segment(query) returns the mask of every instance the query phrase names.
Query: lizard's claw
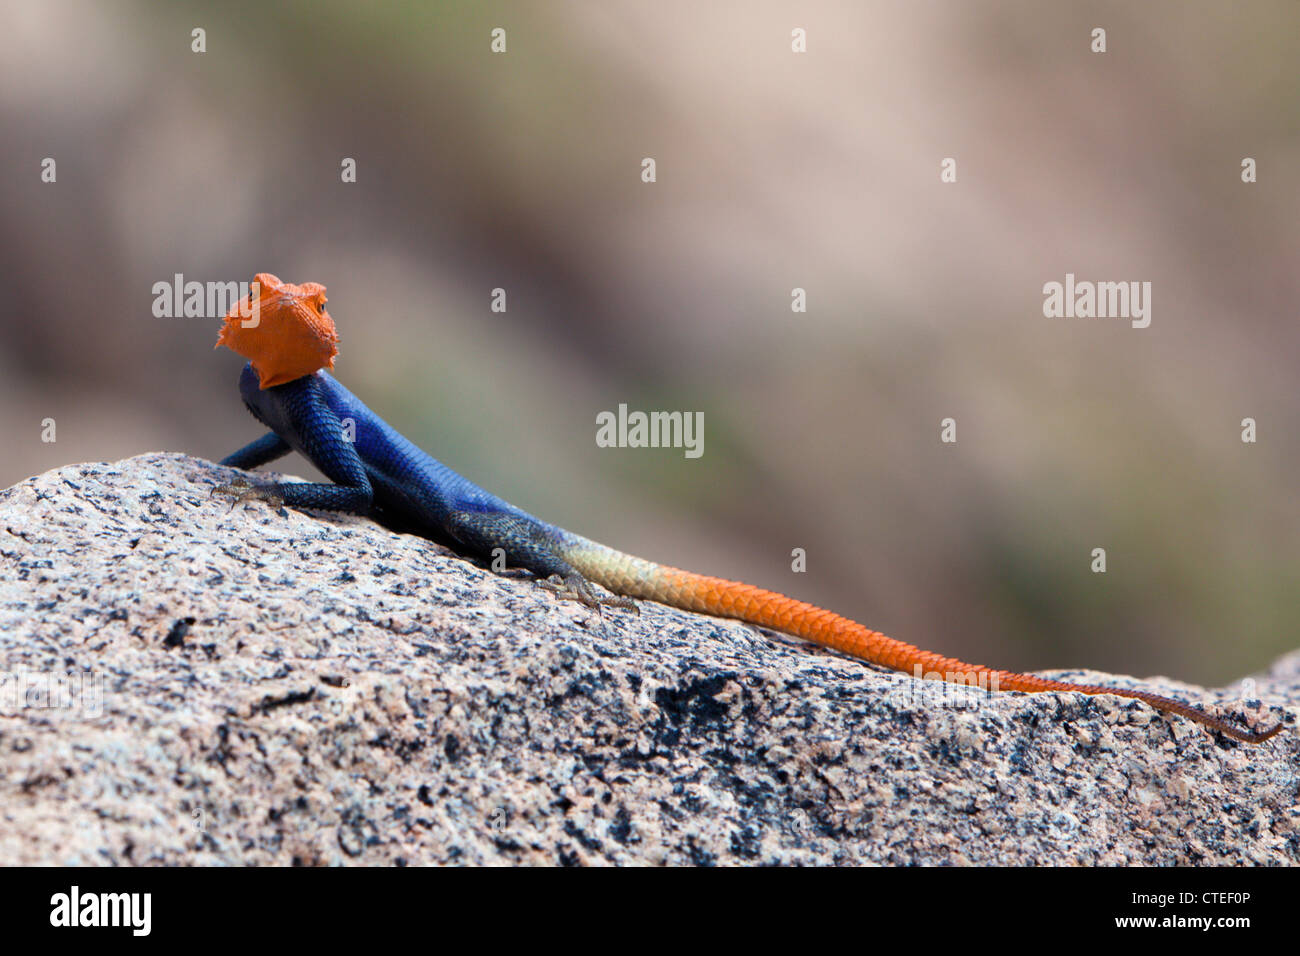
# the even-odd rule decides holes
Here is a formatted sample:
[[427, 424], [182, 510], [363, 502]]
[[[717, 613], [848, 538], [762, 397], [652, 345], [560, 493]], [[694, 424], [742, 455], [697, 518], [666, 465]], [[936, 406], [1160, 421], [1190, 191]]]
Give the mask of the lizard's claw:
[[273, 487], [254, 485], [242, 477], [236, 477], [229, 483], [215, 486], [212, 490], [210, 496], [223, 496], [231, 498], [230, 509], [240, 503], [255, 500], [265, 501], [274, 508], [279, 509], [283, 504], [283, 499]]
[[609, 606], [629, 610], [639, 615], [639, 607], [632, 598], [620, 595], [600, 593], [592, 583], [578, 575], [561, 576], [557, 574], [538, 581], [540, 587], [552, 591], [561, 599], [578, 601], [588, 607], [597, 609], [598, 613], [601, 606]]

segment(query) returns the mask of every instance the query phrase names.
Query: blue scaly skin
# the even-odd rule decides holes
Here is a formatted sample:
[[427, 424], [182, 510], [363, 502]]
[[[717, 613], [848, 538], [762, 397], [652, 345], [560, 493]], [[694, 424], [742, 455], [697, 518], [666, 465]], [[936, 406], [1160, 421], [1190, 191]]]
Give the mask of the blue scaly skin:
[[[1074, 683], [969, 664], [898, 641], [825, 609], [743, 583], [706, 576], [632, 557], [537, 519], [468, 481], [412, 444], [323, 370], [263, 389], [251, 362], [242, 372], [239, 389], [247, 407], [271, 432], [221, 461], [223, 465], [250, 470], [296, 449], [334, 483], [283, 483], [253, 487], [243, 480], [214, 490], [240, 500], [259, 497], [296, 507], [371, 515], [389, 527], [422, 535], [487, 559], [501, 548], [509, 565], [528, 570], [559, 595], [595, 607], [605, 604], [636, 610], [635, 598], [652, 600], [678, 608], [737, 619], [802, 637], [867, 661], [922, 676], [1011, 691], [1107, 694], [1141, 700], [1165, 712], [1179, 714], [1242, 742], [1261, 743], [1282, 730], [1282, 722], [1260, 732], [1244, 730], [1182, 702], [1145, 691]], [[346, 441], [343, 420], [355, 423], [355, 442]], [[610, 590], [613, 596], [597, 592], [595, 584]]]
[[[602, 604], [638, 610], [631, 597], [600, 595], [580, 572], [560, 556], [562, 551], [595, 544], [540, 520], [491, 494], [425, 453], [379, 417], [328, 373], [321, 371], [263, 390], [250, 362], [240, 376], [240, 393], [249, 411], [272, 431], [220, 461], [224, 465], [249, 471], [295, 450], [315, 465], [333, 484], [291, 482], [266, 486], [224, 485], [214, 490], [241, 500], [259, 498], [281, 502], [296, 508], [336, 511], [371, 516], [392, 529], [414, 533], [488, 560], [496, 548], [504, 549], [507, 564], [530, 571], [560, 595], [595, 607]], [[355, 442], [344, 438], [343, 420], [353, 422]]]

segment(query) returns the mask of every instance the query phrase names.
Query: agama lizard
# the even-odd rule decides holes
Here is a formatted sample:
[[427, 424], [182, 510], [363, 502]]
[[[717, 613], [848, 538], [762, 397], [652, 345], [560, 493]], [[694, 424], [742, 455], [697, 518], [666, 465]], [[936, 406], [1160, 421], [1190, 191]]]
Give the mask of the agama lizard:
[[[1157, 709], [1185, 717], [1237, 740], [1257, 745], [1280, 732], [1282, 724], [1257, 732], [1244, 730], [1182, 702], [1144, 691], [1074, 683], [973, 665], [898, 641], [825, 609], [743, 583], [694, 573], [632, 557], [540, 520], [480, 488], [421, 450], [380, 418], [323, 369], [332, 369], [338, 335], [325, 308], [325, 287], [315, 283], [294, 286], [268, 274], [258, 274], [250, 298], [227, 314], [218, 341], [251, 360], [241, 374], [240, 391], [247, 408], [271, 432], [221, 461], [223, 465], [250, 470], [296, 449], [334, 483], [294, 483], [254, 486], [242, 481], [216, 489], [239, 500], [259, 497], [296, 507], [371, 515], [391, 528], [415, 533], [485, 558], [501, 548], [510, 566], [525, 569], [558, 594], [596, 608], [603, 604], [636, 609], [635, 599], [650, 600], [681, 609], [735, 619], [791, 634], [885, 667], [1008, 691], [1107, 694], [1143, 701]], [[355, 428], [353, 441], [346, 438], [344, 420]]]

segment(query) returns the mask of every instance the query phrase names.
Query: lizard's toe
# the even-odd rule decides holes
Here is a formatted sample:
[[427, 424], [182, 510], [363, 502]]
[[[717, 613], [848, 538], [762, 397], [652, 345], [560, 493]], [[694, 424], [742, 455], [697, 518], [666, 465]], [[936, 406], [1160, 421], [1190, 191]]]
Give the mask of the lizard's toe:
[[242, 477], [237, 477], [228, 483], [215, 486], [211, 492], [211, 496], [229, 497], [231, 510], [237, 504], [249, 501], [261, 500], [266, 502], [274, 508], [280, 508], [283, 503], [283, 499], [274, 486], [262, 486], [254, 485]]
[[539, 586], [552, 591], [561, 599], [578, 601], [588, 607], [598, 609], [602, 606], [611, 606], [633, 611], [639, 614], [639, 609], [633, 599], [624, 596], [611, 594], [607, 595], [601, 594], [592, 583], [577, 574], [564, 577], [556, 574], [538, 581]]

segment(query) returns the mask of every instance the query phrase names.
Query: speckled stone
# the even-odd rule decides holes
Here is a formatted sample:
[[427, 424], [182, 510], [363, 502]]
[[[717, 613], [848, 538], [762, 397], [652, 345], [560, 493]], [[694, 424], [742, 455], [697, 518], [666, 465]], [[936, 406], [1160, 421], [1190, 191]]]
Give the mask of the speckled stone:
[[[1065, 694], [988, 696], [911, 680], [755, 628], [643, 603], [640, 616], [560, 601], [525, 577], [497, 576], [421, 538], [394, 534], [364, 519], [229, 504], [208, 493], [232, 471], [179, 455], [151, 454], [112, 464], [69, 465], [0, 492], [0, 861], [9, 864], [836, 864], [1295, 864], [1300, 861], [1300, 740], [1294, 730], [1300, 687], [1300, 653], [1255, 680], [1255, 700], [1156, 679], [1141, 685], [1265, 720], [1284, 711], [1290, 730], [1259, 748], [1233, 743], [1132, 701]], [[1073, 670], [1053, 676], [1134, 687], [1133, 679]]]

